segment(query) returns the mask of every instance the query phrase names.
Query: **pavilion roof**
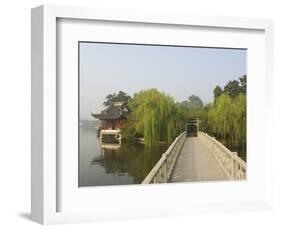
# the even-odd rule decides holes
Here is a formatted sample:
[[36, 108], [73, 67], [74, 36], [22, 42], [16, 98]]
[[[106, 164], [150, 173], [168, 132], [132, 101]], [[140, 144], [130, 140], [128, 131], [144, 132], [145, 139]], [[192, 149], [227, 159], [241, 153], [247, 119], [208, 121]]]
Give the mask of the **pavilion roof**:
[[93, 114], [92, 112], [92, 116], [96, 118], [96, 119], [105, 120], [114, 120], [123, 117], [127, 119], [129, 114], [129, 109], [128, 111], [127, 104], [124, 102], [113, 102], [104, 110], [99, 114]]

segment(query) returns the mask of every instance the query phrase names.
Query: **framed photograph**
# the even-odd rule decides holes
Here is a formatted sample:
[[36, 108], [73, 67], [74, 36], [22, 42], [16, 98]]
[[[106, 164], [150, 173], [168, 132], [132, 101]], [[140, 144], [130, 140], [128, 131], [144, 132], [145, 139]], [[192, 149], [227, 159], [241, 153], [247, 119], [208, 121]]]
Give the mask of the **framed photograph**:
[[271, 208], [272, 177], [271, 164], [272, 156], [269, 141], [273, 126], [270, 122], [273, 109], [272, 97], [273, 70], [273, 24], [270, 20], [222, 17], [195, 16], [95, 9], [57, 6], [41, 6], [32, 10], [32, 219], [43, 224], [47, 224], [116, 219], [180, 215], [198, 213], [255, 210]]

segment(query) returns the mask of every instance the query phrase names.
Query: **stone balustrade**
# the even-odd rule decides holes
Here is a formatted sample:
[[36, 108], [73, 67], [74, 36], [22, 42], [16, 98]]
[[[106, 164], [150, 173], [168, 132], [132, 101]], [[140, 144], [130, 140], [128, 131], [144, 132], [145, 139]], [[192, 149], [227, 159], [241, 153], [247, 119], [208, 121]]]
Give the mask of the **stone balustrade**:
[[198, 132], [198, 136], [202, 141], [209, 149], [217, 161], [218, 163], [224, 171], [228, 178], [234, 180], [242, 180], [246, 179], [246, 162], [241, 159], [237, 154], [236, 152], [232, 152], [217, 140], [214, 138], [203, 132]]
[[169, 147], [165, 153], [163, 153], [161, 158], [150, 172], [143, 181], [142, 184], [162, 183], [166, 183], [169, 179], [173, 168], [177, 158], [180, 152], [186, 138], [186, 132], [184, 132], [179, 135]]

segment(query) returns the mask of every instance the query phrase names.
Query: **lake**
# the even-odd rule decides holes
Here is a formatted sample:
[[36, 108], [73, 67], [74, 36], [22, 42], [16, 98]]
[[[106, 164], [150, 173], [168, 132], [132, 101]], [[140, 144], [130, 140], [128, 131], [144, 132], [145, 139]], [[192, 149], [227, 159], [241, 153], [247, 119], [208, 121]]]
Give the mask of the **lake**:
[[102, 148], [97, 135], [97, 131], [100, 125], [100, 121], [86, 121], [80, 124], [79, 166], [79, 186], [92, 186], [115, 185], [140, 184], [148, 174], [161, 157], [162, 153], [166, 152], [167, 146], [157, 146], [149, 148], [140, 143], [122, 141], [121, 145], [113, 145], [109, 148]]
[[[155, 146], [151, 148], [147, 147], [140, 143], [122, 141], [121, 145], [116, 144], [103, 148], [100, 143], [97, 135], [100, 124], [100, 121], [84, 121], [80, 123], [80, 134], [79, 157], [79, 187], [86, 186], [124, 185], [133, 184], [140, 184], [158, 161], [166, 150], [168, 146]], [[236, 151], [241, 158], [246, 161], [246, 146], [236, 146], [229, 143], [223, 143], [232, 151]]]

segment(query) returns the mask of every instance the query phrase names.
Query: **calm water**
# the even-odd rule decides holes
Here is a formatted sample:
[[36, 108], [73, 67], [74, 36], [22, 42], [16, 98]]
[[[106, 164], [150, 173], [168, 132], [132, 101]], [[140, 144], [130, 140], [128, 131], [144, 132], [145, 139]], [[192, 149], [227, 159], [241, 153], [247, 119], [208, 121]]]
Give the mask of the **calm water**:
[[80, 143], [79, 166], [79, 186], [90, 186], [113, 185], [138, 184], [142, 182], [142, 181], [158, 161], [161, 157], [162, 153], [166, 150], [167, 146], [161, 146], [150, 148], [145, 147], [142, 143], [122, 142], [121, 146], [115, 145], [114, 148], [102, 148], [97, 137], [97, 130], [99, 126], [99, 122], [90, 122], [86, 125], [81, 125], [80, 130]]
[[[123, 141], [121, 145], [112, 145], [111, 148], [102, 148], [97, 137], [97, 131], [100, 124], [99, 122], [87, 122], [80, 125], [80, 142], [79, 165], [79, 186], [91, 186], [114, 185], [140, 184], [161, 157], [162, 153], [166, 151], [167, 146], [160, 146], [149, 148], [140, 143], [126, 142]], [[223, 143], [232, 151], [236, 151], [241, 158], [246, 161], [246, 146], [235, 146], [228, 143]]]

